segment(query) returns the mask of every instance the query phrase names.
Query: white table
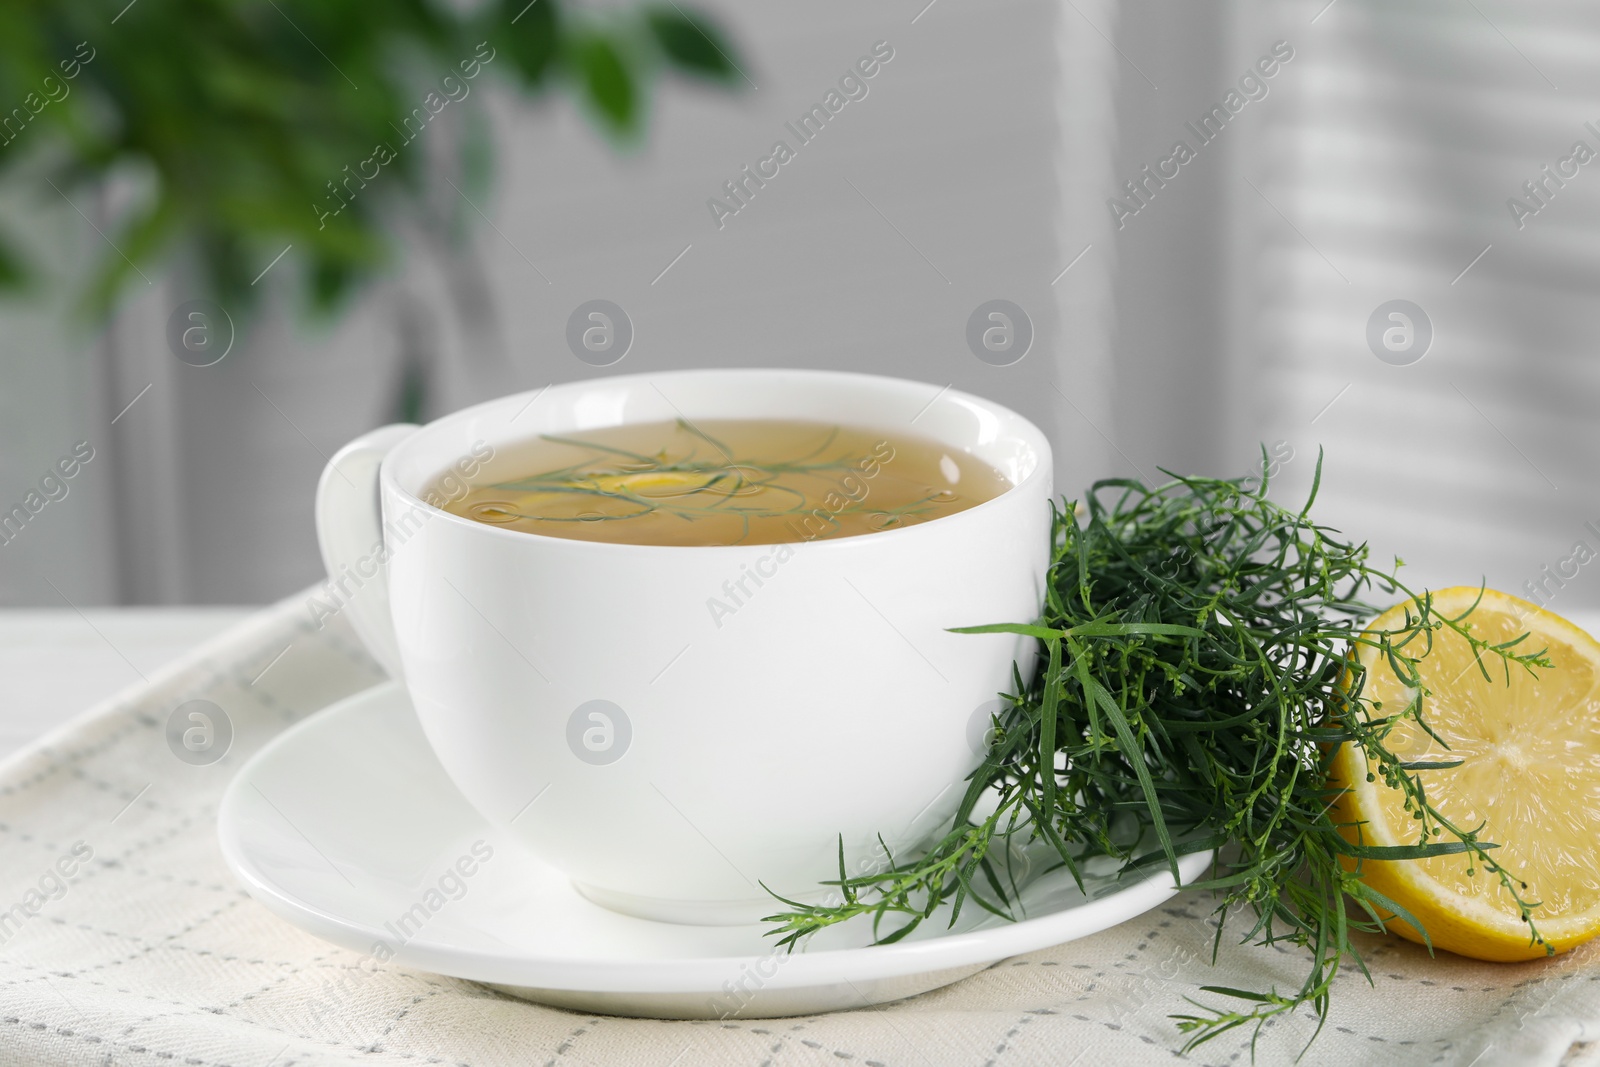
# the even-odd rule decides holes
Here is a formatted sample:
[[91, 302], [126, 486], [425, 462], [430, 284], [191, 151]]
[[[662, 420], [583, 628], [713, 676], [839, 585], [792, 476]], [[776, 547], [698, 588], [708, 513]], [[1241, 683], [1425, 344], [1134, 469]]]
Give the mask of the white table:
[[57, 727], [102, 700], [139, 681], [145, 675], [249, 615], [254, 608], [186, 608], [88, 609], [81, 613], [69, 610], [0, 610], [0, 759]]

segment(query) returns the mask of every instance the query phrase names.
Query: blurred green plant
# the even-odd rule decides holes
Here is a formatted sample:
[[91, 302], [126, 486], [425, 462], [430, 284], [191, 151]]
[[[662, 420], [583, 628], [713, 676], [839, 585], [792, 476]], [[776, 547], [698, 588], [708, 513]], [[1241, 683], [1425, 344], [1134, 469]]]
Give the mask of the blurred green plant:
[[[59, 191], [123, 171], [154, 174], [153, 188], [118, 225], [85, 299], [92, 314], [105, 314], [137, 267], [186, 243], [197, 257], [213, 295], [228, 308], [248, 309], [260, 269], [288, 244], [303, 265], [311, 305], [325, 311], [387, 262], [393, 248], [384, 217], [393, 195], [356, 194], [372, 181], [415, 196], [423, 191], [427, 152], [404, 147], [434, 116], [469, 94], [480, 74], [512, 79], [526, 93], [567, 92], [620, 145], [637, 139], [646, 119], [650, 89], [672, 72], [730, 89], [741, 79], [733, 47], [713, 22], [672, 2], [590, 11], [555, 0], [493, 0], [467, 8], [439, 0], [132, 0], [0, 0], [0, 174], [38, 152]], [[0, 286], [19, 288], [37, 280], [39, 271], [0, 230]]]

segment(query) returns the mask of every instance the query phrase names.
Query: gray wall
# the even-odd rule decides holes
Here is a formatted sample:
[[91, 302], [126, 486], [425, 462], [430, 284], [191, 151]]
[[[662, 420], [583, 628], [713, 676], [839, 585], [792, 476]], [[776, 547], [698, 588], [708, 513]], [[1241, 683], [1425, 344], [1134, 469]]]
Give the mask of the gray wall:
[[[438, 174], [426, 203], [395, 202], [394, 227], [410, 254], [336, 325], [303, 322], [292, 310], [293, 255], [264, 278], [268, 309], [220, 365], [198, 370], [175, 361], [162, 338], [172, 308], [198, 293], [181, 264], [153, 264], [105, 334], [64, 324], [65, 284], [0, 308], [0, 502], [11, 503], [78, 439], [94, 441], [98, 458], [0, 557], [0, 602], [259, 602], [317, 578], [310, 498], [323, 458], [355, 433], [395, 417], [407, 366], [425, 379], [430, 415], [492, 394], [596, 374], [714, 365], [819, 366], [903, 375], [992, 395], [1039, 420], [1057, 444], [1064, 493], [1106, 473], [1248, 472], [1262, 440], [1294, 450], [1281, 478], [1285, 499], [1306, 490], [1318, 446], [1329, 450], [1321, 514], [1435, 585], [1488, 579], [1512, 590], [1570, 554], [1588, 519], [1599, 519], [1591, 333], [1600, 260], [1593, 232], [1600, 170], [1588, 166], [1519, 230], [1505, 205], [1523, 184], [1600, 121], [1600, 76], [1589, 61], [1600, 41], [1600, 11], [1568, 1], [1533, 5], [1245, 0], [1203, 5], [1161, 0], [854, 5], [720, 5], [750, 55], [750, 89], [737, 99], [678, 85], [658, 97], [649, 141], [621, 153], [601, 142], [568, 103], [477, 94], [498, 157], [494, 179], [481, 192], [448, 169], [468, 108], [428, 130]], [[719, 230], [705, 202], [776, 139], [880, 38], [896, 55], [829, 127]], [[29, 176], [0, 192], [0, 206], [71, 279], [101, 241], [49, 185]], [[578, 362], [562, 340], [567, 314], [596, 296], [622, 304], [638, 329], [629, 357], [606, 371]], [[988, 367], [966, 350], [964, 324], [978, 302], [999, 296], [1024, 306], [1037, 329], [1032, 352], [1014, 367]], [[1381, 363], [1365, 340], [1368, 316], [1395, 297], [1421, 304], [1437, 333], [1427, 356], [1405, 367]], [[1207, 146], [1187, 131], [1280, 39], [1296, 54]], [[1198, 155], [1119, 227], [1107, 204], [1182, 137]], [[132, 178], [77, 203], [104, 223], [138, 187]], [[1600, 603], [1587, 569], [1559, 592], [1569, 605]], [[470, 206], [442, 178], [469, 189]]]
[[[1285, 470], [1285, 492], [1304, 491], [1318, 445], [1328, 450], [1321, 512], [1330, 522], [1369, 537], [1377, 558], [1404, 556], [1412, 582], [1434, 585], [1488, 583], [1515, 593], [1569, 556], [1579, 538], [1600, 551], [1600, 536], [1584, 527], [1600, 517], [1600, 366], [1595, 359], [1593, 324], [1600, 313], [1600, 162], [1585, 166], [1520, 230], [1506, 202], [1581, 139], [1600, 152], [1600, 137], [1583, 126], [1600, 120], [1600, 7], [1572, 2], [1464, 5], [1438, 0], [1400, 5], [1342, 0], [1315, 22], [1299, 2], [1263, 5], [1300, 49], [1242, 170], [1276, 206], [1240, 186], [1240, 285], [1252, 302], [1241, 321], [1240, 346], [1252, 364], [1234, 447], [1242, 451], [1255, 437], [1292, 441], [1298, 456]], [[1376, 307], [1397, 298], [1422, 307], [1436, 334], [1427, 355], [1408, 365], [1385, 365], [1367, 347], [1364, 327]], [[1600, 603], [1600, 585], [1585, 565], [1565, 587], [1547, 586], [1557, 610]]]
[[[18, 451], [51, 450], [59, 421], [110, 442], [94, 472], [107, 478], [42, 516], [17, 543], [0, 548], [10, 602], [61, 602], [45, 580], [93, 559], [73, 588], [85, 601], [250, 602], [278, 596], [317, 578], [310, 498], [323, 458], [354, 434], [393, 417], [408, 362], [427, 378], [426, 413], [438, 414], [493, 394], [598, 374], [698, 366], [815, 366], [900, 375], [984, 393], [1015, 405], [1049, 429], [1061, 446], [1064, 485], [1104, 469], [1107, 444], [1090, 424], [1069, 414], [1059, 384], [1109, 432], [1105, 279], [1110, 260], [1090, 255], [1053, 286], [1067, 262], [1105, 226], [1098, 198], [1111, 123], [1075, 101], [1111, 99], [1103, 39], [1045, 2], [1014, 1], [979, 8], [946, 1], [920, 11], [835, 3], [724, 9], [750, 57], [748, 91], [735, 98], [679, 84], [658, 97], [647, 143], [617, 152], [564, 101], [532, 103], [480, 92], [499, 160], [492, 184], [468, 204], [441, 179], [427, 204], [397, 204], [394, 227], [411, 251], [404, 268], [372, 290], [337, 328], [296, 322], [289, 303], [293, 256], [268, 275], [269, 309], [216, 367], [185, 367], [169, 354], [161, 336], [172, 307], [198, 294], [180, 263], [131, 296], [106, 337], [79, 339], [73, 358], [94, 371], [45, 383], [7, 375], [8, 393], [26, 410], [45, 392], [77, 407], [68, 419], [22, 417], [7, 429]], [[563, 329], [574, 306], [600, 296], [623, 305], [637, 328], [632, 352], [615, 367], [597, 371], [568, 352]], [[1017, 365], [997, 368], [978, 361], [965, 345], [966, 319], [979, 302], [999, 296], [1024, 306], [1037, 332], [1031, 353]], [[819, 136], [804, 146], [786, 129], [882, 39], [895, 55]], [[797, 148], [797, 158], [719, 229], [706, 201], [781, 138]], [[442, 179], [464, 126], [428, 130]], [[44, 357], [20, 348], [6, 357], [32, 375]], [[51, 544], [89, 516], [94, 491], [94, 531]], [[112, 428], [109, 419], [148, 384], [153, 388]], [[1079, 8], [1114, 26], [1108, 4], [1083, 3]], [[82, 220], [61, 209], [59, 226], [76, 234]], [[10, 482], [42, 461], [30, 453]]]

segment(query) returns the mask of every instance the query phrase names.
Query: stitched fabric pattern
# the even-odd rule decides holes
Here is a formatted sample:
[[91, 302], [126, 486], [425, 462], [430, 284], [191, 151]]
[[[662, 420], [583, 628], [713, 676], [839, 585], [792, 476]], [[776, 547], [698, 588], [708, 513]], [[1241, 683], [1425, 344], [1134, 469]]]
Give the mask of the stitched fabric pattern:
[[[1186, 1010], [1185, 996], [1218, 1004], [1200, 985], [1286, 989], [1299, 985], [1304, 961], [1293, 952], [1236, 947], [1225, 936], [1217, 966], [1209, 965], [1214, 932], [1208, 899], [1195, 893], [1103, 934], [1003, 962], [953, 986], [883, 1008], [796, 1019], [673, 1022], [592, 1016], [524, 1003], [476, 984], [390, 965], [343, 983], [358, 956], [299, 931], [249, 898], [221, 861], [214, 827], [219, 796], [237, 768], [284, 728], [383, 677], [340, 617], [314, 627], [302, 593], [263, 612], [0, 767], [0, 1065], [96, 1067], [311, 1067], [317, 1065], [737, 1067], [956, 1067], [1168, 1063], [1181, 1042], [1168, 1014]], [[1374, 985], [1354, 973], [1341, 974], [1329, 1022], [1303, 1064], [1600, 1065], [1600, 958], [1588, 947], [1550, 963], [1494, 965], [1428, 954], [1407, 941], [1374, 939], [1366, 947]], [[178, 759], [168, 739], [172, 711], [190, 700], [208, 700], [225, 713], [233, 733], [226, 757], [204, 766]], [[1258, 1063], [1289, 1063], [1316, 1029], [1310, 1016], [1270, 1025], [1260, 1038]], [[1188, 1062], [1210, 1065], [1250, 1063], [1249, 1034], [1230, 1034], [1199, 1049]]]

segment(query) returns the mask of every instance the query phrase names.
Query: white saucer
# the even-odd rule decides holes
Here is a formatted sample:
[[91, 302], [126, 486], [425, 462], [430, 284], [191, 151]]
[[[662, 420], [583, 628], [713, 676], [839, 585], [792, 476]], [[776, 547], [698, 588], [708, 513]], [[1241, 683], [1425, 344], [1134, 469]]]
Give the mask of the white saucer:
[[[219, 831], [223, 855], [252, 896], [290, 922], [326, 940], [381, 961], [389, 954], [401, 965], [489, 984], [529, 1000], [585, 1011], [666, 1018], [772, 1017], [863, 1007], [912, 996], [954, 982], [1005, 958], [1093, 934], [1157, 907], [1176, 892], [1168, 871], [1121, 883], [1104, 870], [1085, 876], [1085, 895], [1063, 871], [1038, 878], [1022, 895], [1027, 919], [1010, 923], [969, 905], [953, 931], [937, 916], [901, 943], [873, 946], [866, 924], [841, 924], [792, 954], [776, 951], [764, 925], [707, 927], [653, 922], [608, 911], [579, 895], [565, 878], [492, 829], [457, 792], [430, 751], [403, 690], [392, 682], [340, 702], [288, 730], [251, 759], [234, 778], [220, 806]], [[1201, 875], [1210, 854], [1194, 854], [1179, 862], [1185, 882]]]

